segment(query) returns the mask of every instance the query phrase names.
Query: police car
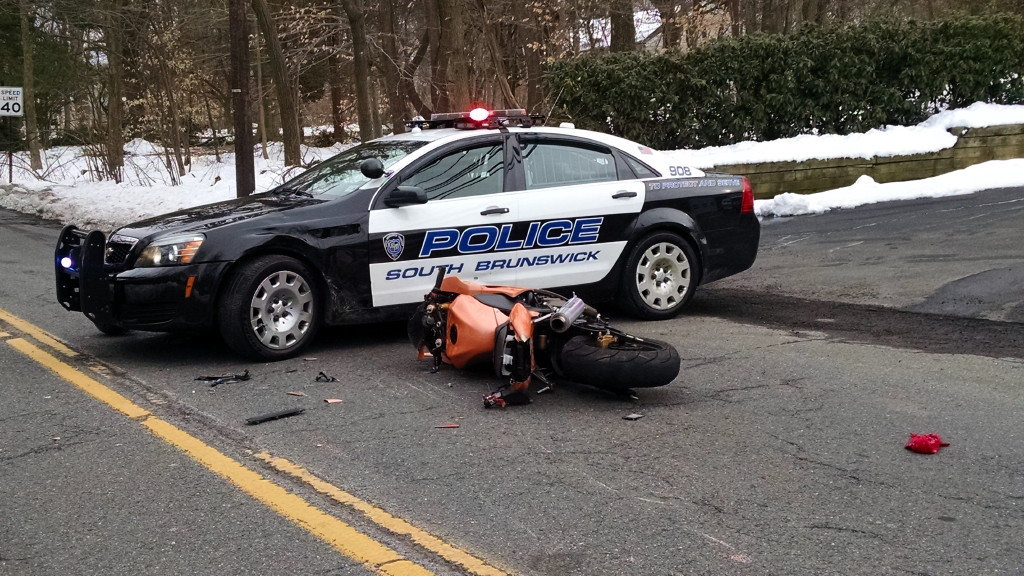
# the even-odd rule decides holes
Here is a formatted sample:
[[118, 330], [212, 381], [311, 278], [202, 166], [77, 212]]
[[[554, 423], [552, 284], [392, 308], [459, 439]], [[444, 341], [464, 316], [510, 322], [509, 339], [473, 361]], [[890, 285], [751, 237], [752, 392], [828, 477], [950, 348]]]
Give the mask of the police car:
[[342, 152], [268, 192], [155, 217], [120, 228], [110, 235], [65, 227], [56, 247], [57, 298], [67, 310], [83, 312], [102, 332], [218, 330], [231, 349], [255, 359], [273, 360], [296, 356], [313, 338], [319, 327], [404, 318], [431, 288], [439, 270], [476, 282], [573, 290], [590, 299], [616, 297], [632, 314], [645, 319], [670, 319], [683, 309], [699, 285], [748, 269], [756, 258], [760, 228], [753, 211], [753, 192], [747, 179], [678, 165], [664, 155], [632, 141], [569, 126], [543, 127], [543, 118], [521, 110], [477, 111], [435, 115], [430, 120], [410, 123], [410, 131], [367, 142]]

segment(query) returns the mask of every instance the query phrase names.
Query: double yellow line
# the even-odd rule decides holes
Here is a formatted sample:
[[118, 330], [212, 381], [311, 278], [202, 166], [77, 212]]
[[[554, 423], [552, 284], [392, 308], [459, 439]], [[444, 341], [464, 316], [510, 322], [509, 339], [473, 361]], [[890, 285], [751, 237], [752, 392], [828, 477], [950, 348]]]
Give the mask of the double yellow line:
[[[373, 572], [390, 576], [430, 576], [432, 572], [337, 518], [323, 511], [257, 472], [208, 445], [189, 433], [164, 420], [25, 338], [0, 330], [0, 338], [14, 349], [115, 410], [140, 423], [154, 435], [183, 451], [196, 461], [233, 484], [244, 492]], [[318, 478], [300, 466], [263, 452], [256, 457], [273, 468], [305, 483], [340, 504], [347, 506], [392, 533], [408, 538], [422, 548], [474, 576], [506, 576], [505, 572], [487, 564], [482, 560]], [[65, 357], [74, 358], [79, 354], [43, 330], [1, 309], [0, 321]]]

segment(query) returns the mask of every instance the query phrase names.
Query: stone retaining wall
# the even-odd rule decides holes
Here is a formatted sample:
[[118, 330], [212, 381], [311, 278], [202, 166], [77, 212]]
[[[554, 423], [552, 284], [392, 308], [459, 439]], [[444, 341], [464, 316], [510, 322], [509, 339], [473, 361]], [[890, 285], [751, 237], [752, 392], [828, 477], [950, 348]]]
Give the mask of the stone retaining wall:
[[948, 131], [958, 137], [957, 143], [951, 148], [932, 153], [906, 156], [850, 159], [812, 160], [800, 162], [777, 162], [715, 166], [715, 170], [746, 176], [751, 180], [757, 198], [764, 199], [786, 192], [808, 194], [852, 185], [860, 176], [867, 175], [880, 183], [923, 179], [960, 169], [989, 160], [1024, 158], [1024, 125], [1005, 125], [980, 128], [953, 128]]

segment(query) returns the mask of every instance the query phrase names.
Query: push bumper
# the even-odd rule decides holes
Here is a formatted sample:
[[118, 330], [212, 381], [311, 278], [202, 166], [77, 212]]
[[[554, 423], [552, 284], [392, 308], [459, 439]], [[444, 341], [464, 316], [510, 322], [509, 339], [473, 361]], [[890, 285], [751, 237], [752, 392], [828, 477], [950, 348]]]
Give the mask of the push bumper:
[[105, 235], [99, 231], [86, 232], [68, 225], [62, 231], [55, 250], [56, 299], [68, 311], [80, 311], [96, 324], [139, 330], [168, 332], [205, 329], [215, 325], [215, 302], [219, 282], [229, 264], [225, 262], [131, 269], [120, 271], [110, 270], [104, 262]]

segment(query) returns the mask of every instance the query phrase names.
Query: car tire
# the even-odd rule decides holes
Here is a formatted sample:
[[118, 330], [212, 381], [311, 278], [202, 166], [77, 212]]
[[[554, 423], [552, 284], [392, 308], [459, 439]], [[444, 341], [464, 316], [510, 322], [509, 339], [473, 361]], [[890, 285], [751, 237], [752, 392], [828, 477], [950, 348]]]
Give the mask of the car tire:
[[615, 342], [603, 348], [593, 335], [580, 335], [569, 339], [559, 353], [559, 365], [564, 376], [573, 381], [612, 391], [623, 391], [633, 388], [645, 388], [666, 385], [677, 377], [680, 367], [680, 357], [673, 345], [657, 340], [629, 341]]
[[218, 323], [222, 337], [230, 348], [241, 355], [258, 360], [280, 360], [294, 357], [312, 341], [319, 327], [321, 315], [319, 289], [309, 268], [294, 258], [280, 255], [260, 256], [233, 272], [226, 283], [218, 309]]
[[632, 249], [625, 263], [620, 295], [631, 313], [640, 318], [650, 320], [668, 319], [677, 316], [692, 297], [696, 289], [699, 276], [699, 265], [691, 245], [677, 234], [669, 232], [656, 232], [641, 239]]

